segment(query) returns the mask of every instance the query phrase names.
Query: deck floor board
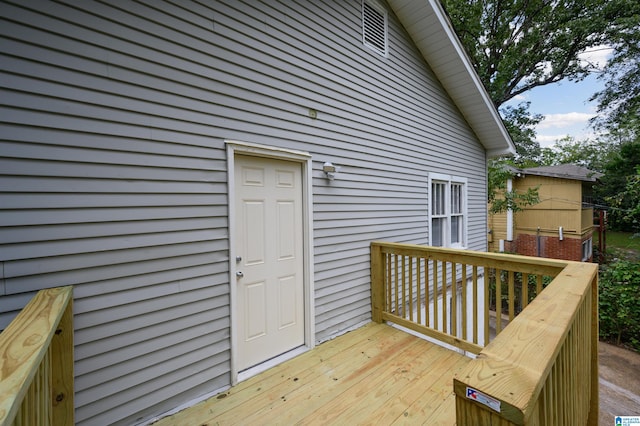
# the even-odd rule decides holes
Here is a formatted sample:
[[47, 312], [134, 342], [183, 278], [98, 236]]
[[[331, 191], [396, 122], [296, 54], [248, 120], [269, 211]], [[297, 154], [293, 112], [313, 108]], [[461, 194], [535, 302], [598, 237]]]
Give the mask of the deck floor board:
[[242, 382], [227, 391], [157, 422], [157, 426], [206, 425], [320, 424], [455, 424], [455, 401], [453, 391], [453, 378], [471, 359], [387, 325], [370, 323], [366, 326], [324, 343], [314, 349]]

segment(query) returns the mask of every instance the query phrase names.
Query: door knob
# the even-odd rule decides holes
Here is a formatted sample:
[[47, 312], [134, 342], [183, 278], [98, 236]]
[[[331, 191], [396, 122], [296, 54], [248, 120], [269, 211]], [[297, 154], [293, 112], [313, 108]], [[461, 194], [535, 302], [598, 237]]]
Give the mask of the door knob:
[[244, 272], [238, 271], [236, 272], [236, 276], [240, 278], [244, 276], [243, 273]]

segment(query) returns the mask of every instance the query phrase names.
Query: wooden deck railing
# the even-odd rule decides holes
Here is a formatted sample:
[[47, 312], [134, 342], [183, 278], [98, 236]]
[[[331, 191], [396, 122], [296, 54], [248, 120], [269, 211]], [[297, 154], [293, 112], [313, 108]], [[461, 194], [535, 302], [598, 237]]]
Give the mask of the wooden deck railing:
[[379, 322], [385, 319], [464, 350], [477, 354], [543, 289], [545, 285], [565, 267], [566, 262], [528, 257], [411, 245], [381, 242], [373, 242], [371, 246], [372, 304], [373, 321]]
[[19, 425], [74, 425], [73, 346], [72, 287], [63, 287], [39, 291], [36, 295], [0, 335], [0, 426]]
[[597, 265], [520, 256], [446, 249], [412, 245], [374, 242], [371, 246], [372, 315], [375, 322], [390, 321], [479, 356], [455, 380], [457, 424], [583, 424], [597, 421], [598, 407], [597, 343]]
[[[597, 264], [571, 262], [537, 298], [490, 344], [480, 354], [455, 380], [457, 424], [482, 424], [521, 425], [538, 424], [559, 425], [598, 424], [598, 305]], [[490, 405], [475, 402], [480, 400]]]

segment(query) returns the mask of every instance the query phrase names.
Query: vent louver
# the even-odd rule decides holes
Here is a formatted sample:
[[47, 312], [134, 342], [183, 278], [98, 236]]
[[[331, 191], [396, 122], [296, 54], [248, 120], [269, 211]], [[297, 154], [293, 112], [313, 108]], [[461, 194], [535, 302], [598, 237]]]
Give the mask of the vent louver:
[[388, 48], [387, 37], [387, 16], [386, 11], [380, 9], [367, 1], [363, 1], [363, 41], [365, 45], [380, 54], [386, 57]]

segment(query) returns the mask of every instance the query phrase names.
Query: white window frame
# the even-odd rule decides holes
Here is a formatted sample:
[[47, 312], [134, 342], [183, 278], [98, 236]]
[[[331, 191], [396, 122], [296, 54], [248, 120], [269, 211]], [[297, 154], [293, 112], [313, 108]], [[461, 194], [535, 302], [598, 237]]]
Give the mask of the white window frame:
[[[384, 57], [388, 57], [389, 49], [388, 20], [388, 12], [381, 4], [374, 0], [362, 0], [362, 40], [364, 45], [375, 52]], [[378, 45], [368, 42], [365, 34], [366, 30], [365, 19], [365, 8], [366, 6], [378, 12], [382, 15], [384, 28], [383, 29], [384, 33], [383, 34], [384, 47], [382, 51]]]
[[[428, 195], [429, 245], [434, 245], [433, 220], [439, 218], [444, 219], [444, 225], [442, 243], [441, 247], [458, 248], [467, 248], [468, 222], [468, 185], [467, 178], [435, 173], [430, 173], [428, 180]], [[452, 222], [451, 217], [462, 217], [460, 237], [461, 241], [452, 243], [451, 239], [452, 231]], [[434, 206], [434, 184], [444, 184], [444, 212], [442, 212], [442, 205], [438, 206]], [[452, 187], [460, 187], [459, 201], [461, 203], [459, 212], [452, 211], [452, 193], [454, 196], [456, 191], [452, 191]], [[434, 208], [439, 207], [437, 212], [434, 215]]]

